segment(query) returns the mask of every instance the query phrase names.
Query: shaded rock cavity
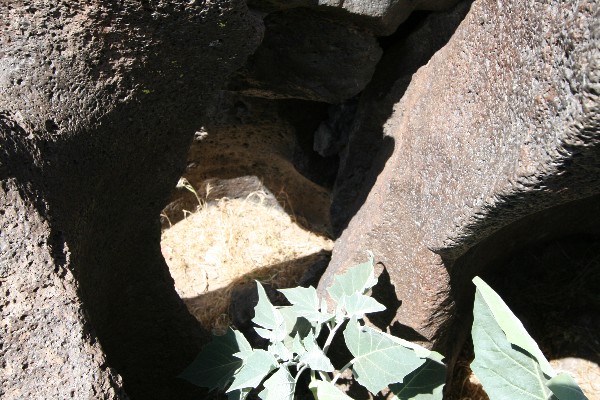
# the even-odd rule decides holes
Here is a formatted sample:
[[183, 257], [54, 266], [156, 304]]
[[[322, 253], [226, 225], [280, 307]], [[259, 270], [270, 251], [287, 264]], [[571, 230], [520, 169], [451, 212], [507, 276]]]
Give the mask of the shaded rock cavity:
[[246, 95], [269, 98], [292, 98], [332, 103], [339, 103], [361, 92], [370, 80], [382, 52], [375, 37], [346, 23], [329, 19], [318, 13], [303, 8], [269, 14], [264, 19], [266, 29], [264, 40], [245, 66], [231, 80], [228, 89]]

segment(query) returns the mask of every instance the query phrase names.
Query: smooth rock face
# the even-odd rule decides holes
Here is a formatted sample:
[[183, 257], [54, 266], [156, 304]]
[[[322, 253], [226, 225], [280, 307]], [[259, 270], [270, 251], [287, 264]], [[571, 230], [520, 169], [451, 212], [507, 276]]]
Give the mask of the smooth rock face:
[[[448, 43], [414, 75], [402, 99], [395, 105], [384, 131], [389, 144], [380, 153], [393, 149], [380, 165], [382, 169], [362, 206], [336, 243], [331, 264], [320, 284], [321, 290], [330, 284], [334, 275], [365, 258], [365, 250], [373, 250], [376, 260], [385, 264], [402, 305], [396, 316], [398, 323], [411, 327], [430, 341], [447, 331], [454, 346], [468, 329], [472, 295], [471, 276], [502, 268], [502, 258], [519, 247], [557, 235], [598, 230], [597, 196], [600, 192], [599, 78], [600, 30], [597, 2], [521, 2], [501, 3], [491, 0], [473, 2], [470, 11]], [[446, 354], [443, 338], [435, 343]], [[350, 151], [349, 157], [362, 149]]]
[[350, 21], [369, 30], [378, 35], [390, 35], [397, 29], [399, 25], [407, 19], [414, 10], [439, 11], [445, 10], [457, 4], [460, 0], [248, 0], [249, 6], [268, 11], [278, 10], [299, 7], [312, 7]]
[[316, 12], [304, 9], [296, 9], [269, 14], [264, 20], [266, 28], [264, 40], [255, 53], [249, 58], [248, 62], [233, 78], [228, 88], [245, 95], [277, 99], [287, 99], [291, 98], [333, 103], [338, 103], [354, 96], [364, 89], [371, 78], [382, 53], [376, 39], [371, 35], [345, 24], [333, 21]]
[[196, 355], [205, 334], [177, 296], [160, 251], [159, 214], [184, 167], [185, 154], [195, 131], [201, 124], [202, 112], [217, 87], [221, 87], [228, 73], [241, 66], [262, 38], [262, 21], [249, 14], [244, 1], [214, 1], [207, 5], [187, 1], [109, 2], [35, 1], [3, 2], [0, 6], [0, 235], [1, 334], [0, 363], [0, 397], [8, 399], [93, 398], [187, 399], [201, 397], [203, 392], [175, 377]]

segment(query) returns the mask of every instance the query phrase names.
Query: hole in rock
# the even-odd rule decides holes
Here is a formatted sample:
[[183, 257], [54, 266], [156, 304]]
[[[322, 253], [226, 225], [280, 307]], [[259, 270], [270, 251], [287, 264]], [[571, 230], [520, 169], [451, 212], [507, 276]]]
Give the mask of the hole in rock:
[[[245, 97], [223, 92], [209, 124], [197, 133], [189, 151], [186, 170], [162, 215], [163, 228], [161, 248], [178, 292], [189, 310], [205, 327], [220, 333], [232, 323], [230, 308], [232, 294], [254, 279], [275, 288], [293, 287], [310, 278], [307, 274], [321, 272], [328, 262], [332, 248], [329, 219], [330, 188], [322, 181], [318, 183], [307, 178], [317, 167], [324, 176], [329, 169], [334, 175], [337, 165], [313, 152], [310, 137], [326, 113], [328, 105], [300, 100], [279, 101]], [[318, 280], [317, 276], [312, 278], [314, 286]]]

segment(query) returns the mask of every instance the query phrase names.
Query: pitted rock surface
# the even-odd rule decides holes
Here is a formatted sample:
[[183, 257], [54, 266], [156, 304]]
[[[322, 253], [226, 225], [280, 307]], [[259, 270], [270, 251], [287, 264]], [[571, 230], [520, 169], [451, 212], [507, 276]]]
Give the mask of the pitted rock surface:
[[248, 11], [243, 0], [145, 2], [59, 1], [23, 1], [0, 4], [0, 164], [1, 202], [5, 211], [0, 215], [2, 260], [2, 361], [0, 371], [3, 399], [96, 398], [184, 399], [201, 397], [203, 392], [175, 377], [194, 358], [206, 334], [188, 313], [176, 293], [160, 250], [159, 214], [184, 167], [186, 150], [202, 120], [203, 110], [228, 75], [243, 64], [262, 39], [263, 22]]
[[340, 165], [333, 189], [332, 198], [331, 216], [334, 232], [338, 235], [342, 232], [351, 218], [364, 202], [379, 173], [395, 147], [395, 141], [389, 136], [384, 134], [384, 125], [392, 114], [394, 105], [401, 99], [411, 81], [412, 75], [421, 67], [426, 64], [436, 51], [446, 44], [471, 7], [469, 2], [463, 2], [449, 11], [431, 14], [417, 24], [413, 31], [393, 44], [386, 51], [375, 72], [374, 77], [367, 87], [360, 95], [355, 114], [350, 123], [339, 130], [347, 137], [339, 152]]
[[[470, 280], [474, 274], [483, 274], [492, 267], [501, 267], [501, 258], [519, 246], [557, 234], [568, 225], [570, 231], [585, 230], [598, 225], [597, 213], [593, 211], [600, 191], [599, 87], [600, 31], [598, 4], [593, 1], [570, 3], [559, 2], [502, 3], [484, 0], [473, 3], [470, 11], [447, 44], [414, 74], [402, 99], [395, 105], [384, 131], [393, 148], [364, 203], [336, 243], [331, 264], [320, 284], [321, 290], [330, 284], [334, 275], [364, 258], [364, 250], [371, 250], [386, 267], [402, 305], [396, 316], [398, 322], [413, 328], [432, 341], [447, 324], [454, 325], [454, 350], [467, 330], [473, 290]], [[493, 252], [477, 251], [489, 239]], [[439, 340], [437, 344], [450, 358], [454, 356]]]
[[[190, 183], [201, 200], [209, 202], [222, 197], [243, 198], [255, 191], [266, 192], [266, 200], [274, 206], [280, 206], [293, 216], [300, 223], [318, 232], [329, 234], [331, 230], [329, 221], [330, 191], [323, 182], [316, 183], [317, 179], [308, 179], [312, 175], [326, 176], [327, 162], [303, 144], [303, 136], [311, 135], [325, 113], [327, 105], [297, 100], [283, 101], [246, 97], [224, 92], [219, 96], [220, 100], [215, 104], [214, 112], [202, 131], [198, 131], [188, 153], [186, 170], [183, 175]], [[199, 205], [195, 195], [188, 190], [181, 188], [172, 195], [170, 203], [163, 212], [166, 217], [162, 224], [173, 224], [183, 219], [186, 211], [194, 211]], [[301, 166], [306, 164], [306, 171]]]

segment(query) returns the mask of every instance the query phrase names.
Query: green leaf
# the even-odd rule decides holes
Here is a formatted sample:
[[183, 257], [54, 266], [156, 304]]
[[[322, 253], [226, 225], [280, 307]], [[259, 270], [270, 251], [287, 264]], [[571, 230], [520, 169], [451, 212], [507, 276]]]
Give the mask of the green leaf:
[[274, 356], [263, 350], [257, 349], [243, 363], [242, 367], [240, 369], [235, 375], [234, 380], [227, 392], [229, 392], [237, 389], [250, 388], [254, 388], [258, 386], [266, 376], [278, 366], [278, 363]]
[[536, 358], [542, 370], [549, 379], [557, 374], [552, 368], [546, 359], [536, 343], [527, 332], [520, 320], [516, 317], [505, 303], [496, 292], [479, 277], [473, 279], [481, 298], [490, 309], [497, 323], [503, 331], [508, 341], [524, 350], [535, 358]]
[[432, 359], [427, 359], [423, 365], [405, 377], [403, 383], [389, 385], [393, 395], [390, 400], [406, 400], [410, 399], [417, 400], [442, 400], [443, 396], [443, 389], [446, 379], [446, 366], [442, 363]]
[[273, 342], [280, 341], [284, 339], [287, 333], [286, 330], [286, 326], [284, 318], [280, 311], [272, 305], [268, 298], [264, 289], [260, 282], [256, 281], [259, 300], [255, 308], [255, 316], [252, 321], [257, 325], [263, 328], [255, 328], [256, 331], [260, 336]]
[[564, 373], [560, 373], [554, 377], [547, 382], [547, 385], [556, 397], [560, 400], [587, 400], [587, 398], [583, 392], [577, 384], [569, 374]]
[[366, 263], [360, 264], [350, 268], [343, 274], [336, 276], [332, 285], [327, 289], [330, 295], [338, 304], [342, 302], [344, 296], [351, 296], [356, 293], [364, 294], [365, 291], [373, 286], [378, 282], [374, 275], [373, 261], [374, 262], [373, 254], [369, 252], [369, 259]]
[[283, 342], [277, 342], [269, 345], [268, 348], [268, 352], [273, 355], [277, 359], [283, 361], [288, 361], [293, 358], [291, 350], [286, 347]]
[[474, 344], [475, 358], [471, 366], [472, 370], [482, 383], [484, 389], [491, 399], [547, 400], [551, 392], [545, 385], [546, 379], [536, 358], [515, 346], [508, 341], [503, 330], [497, 321], [480, 290], [478, 285], [475, 297], [474, 314], [474, 320], [472, 330], [472, 335]]
[[305, 352], [306, 354], [306, 350], [302, 344], [301, 340], [299, 335], [296, 335], [293, 339], [293, 341], [291, 347], [292, 351], [299, 356], [302, 356]]
[[279, 291], [283, 293], [288, 300], [292, 304], [292, 308], [296, 313], [297, 315], [306, 318], [308, 321], [321, 324], [333, 318], [333, 315], [319, 311], [319, 301], [315, 287], [302, 288], [304, 287], [298, 287], [290, 289], [280, 289]]
[[286, 331], [288, 336], [291, 337], [298, 335], [303, 338], [310, 332], [311, 332], [314, 325], [305, 318], [297, 315], [294, 310], [290, 307], [282, 307], [278, 309], [284, 317], [286, 325]]
[[341, 391], [332, 383], [320, 380], [312, 380], [309, 385], [310, 390], [312, 391], [314, 396], [316, 400], [353, 400], [351, 398]]
[[405, 347], [413, 350], [418, 357], [431, 359], [439, 363], [443, 363], [443, 356], [439, 353], [428, 349], [415, 343], [410, 342], [404, 339], [383, 332], [378, 333], [387, 337], [391, 340]]
[[304, 364], [308, 365], [312, 370], [318, 370], [326, 372], [333, 372], [334, 368], [331, 362], [317, 343], [315, 338], [312, 332], [303, 340], [303, 345], [306, 350], [306, 352], [301, 355], [299, 361]]
[[229, 329], [225, 335], [214, 337], [213, 341], [207, 344], [198, 355], [194, 361], [178, 376], [184, 379], [195, 385], [203, 387], [207, 387], [211, 390], [218, 388], [225, 389], [228, 383], [232, 380], [235, 373], [242, 365], [242, 361], [234, 356], [234, 354], [247, 351], [252, 349], [248, 342], [240, 332]]
[[384, 311], [386, 307], [371, 297], [364, 295], [360, 293], [355, 293], [351, 296], [344, 296], [342, 300], [347, 313], [349, 317], [355, 316], [361, 318], [366, 314], [375, 312]]
[[228, 400], [245, 400], [248, 396], [251, 390], [250, 388], [246, 388], [244, 389], [240, 389], [227, 393], [227, 396]]
[[368, 327], [362, 327], [354, 317], [349, 321], [344, 333], [345, 340], [348, 348], [354, 357], [353, 368], [353, 374], [357, 381], [371, 392], [375, 394], [390, 384], [402, 382], [405, 376], [424, 364], [425, 360], [417, 356], [414, 351], [404, 346], [375, 330]]
[[293, 400], [295, 389], [295, 381], [286, 367], [282, 367], [272, 375], [264, 384], [264, 390], [259, 393], [259, 397], [263, 400]]

